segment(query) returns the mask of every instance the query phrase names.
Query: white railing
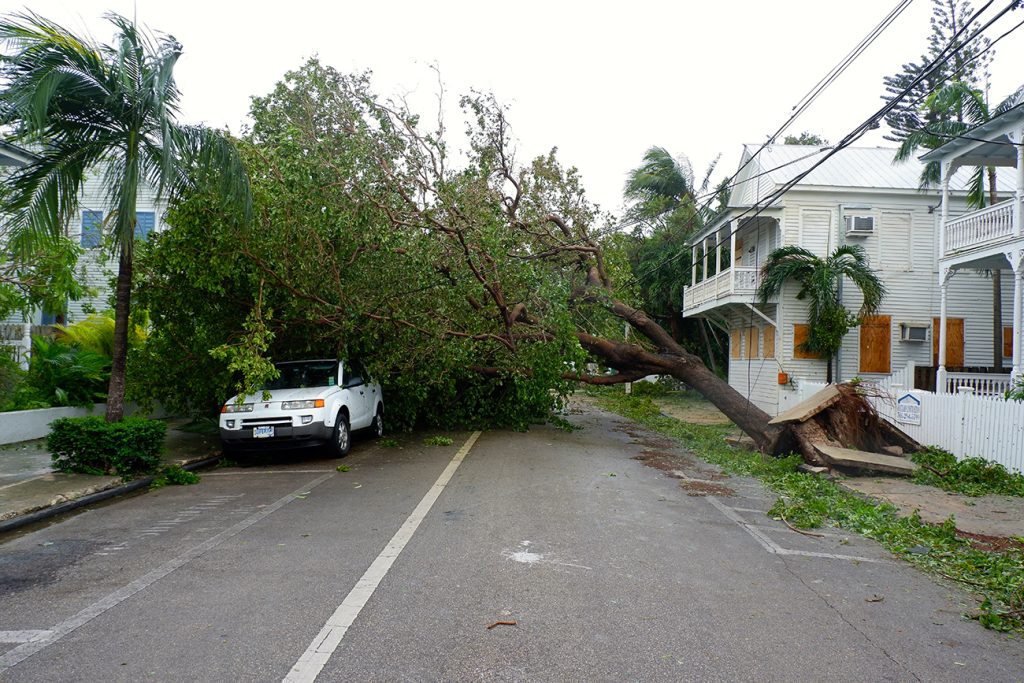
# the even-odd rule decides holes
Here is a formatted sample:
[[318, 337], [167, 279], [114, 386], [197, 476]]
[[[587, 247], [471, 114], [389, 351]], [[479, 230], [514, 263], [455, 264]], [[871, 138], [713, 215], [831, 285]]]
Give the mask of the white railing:
[[969, 213], [948, 221], [945, 227], [945, 249], [947, 254], [963, 249], [989, 243], [1014, 234], [1014, 198], [981, 210]]
[[759, 269], [755, 267], [733, 267], [684, 289], [684, 315], [687, 311], [709, 302], [734, 295], [748, 295], [753, 296], [759, 283]]
[[[959, 458], [978, 457], [1001, 464], [1010, 470], [1024, 473], [1024, 402], [1008, 401], [964, 393], [940, 394], [916, 390], [908, 391], [898, 390], [885, 397], [869, 399], [879, 414], [923, 445], [937, 446], [949, 451]], [[906, 424], [897, 419], [896, 400], [910, 392], [920, 403], [919, 424]], [[796, 401], [808, 398], [826, 386], [819, 383], [799, 382]]]
[[946, 393], [952, 394], [959, 393], [970, 393], [980, 396], [1001, 397], [1009, 390], [1011, 383], [1009, 374], [993, 374], [949, 372], [946, 379]]

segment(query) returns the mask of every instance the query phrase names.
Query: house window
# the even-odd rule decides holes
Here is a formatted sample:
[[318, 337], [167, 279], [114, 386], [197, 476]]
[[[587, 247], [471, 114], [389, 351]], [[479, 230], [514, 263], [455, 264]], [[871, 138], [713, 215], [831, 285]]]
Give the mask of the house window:
[[775, 345], [776, 327], [768, 325], [764, 328], [763, 357], [772, 359], [775, 358]]
[[809, 334], [809, 325], [805, 324], [794, 324], [793, 329], [793, 359], [812, 359], [816, 360], [821, 358], [818, 354], [804, 350], [800, 347], [807, 341]]
[[860, 327], [860, 358], [859, 371], [863, 373], [882, 373], [887, 374], [891, 372], [891, 316], [866, 316]]
[[103, 211], [85, 210], [82, 213], [81, 246], [85, 248], [96, 248], [101, 245], [102, 237]]
[[753, 326], [748, 328], [747, 329], [746, 339], [747, 357], [751, 359], [755, 359], [760, 357], [759, 352], [759, 329]]
[[738, 329], [733, 329], [730, 333], [730, 359], [741, 359], [741, 331]]
[[143, 241], [147, 240], [155, 225], [155, 213], [151, 211], [141, 211], [136, 213], [136, 224], [134, 234], [135, 238]]

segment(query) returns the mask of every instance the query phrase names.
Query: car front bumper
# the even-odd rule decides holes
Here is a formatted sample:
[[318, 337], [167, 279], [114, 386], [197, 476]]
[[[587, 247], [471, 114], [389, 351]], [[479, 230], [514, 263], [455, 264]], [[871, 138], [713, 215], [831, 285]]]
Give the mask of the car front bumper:
[[254, 437], [254, 427], [245, 426], [241, 428], [229, 429], [222, 426], [219, 431], [222, 443], [227, 446], [243, 449], [285, 449], [320, 446], [329, 442], [333, 434], [333, 429], [322, 422], [315, 422], [305, 425], [287, 425], [275, 424], [273, 436], [266, 437]]

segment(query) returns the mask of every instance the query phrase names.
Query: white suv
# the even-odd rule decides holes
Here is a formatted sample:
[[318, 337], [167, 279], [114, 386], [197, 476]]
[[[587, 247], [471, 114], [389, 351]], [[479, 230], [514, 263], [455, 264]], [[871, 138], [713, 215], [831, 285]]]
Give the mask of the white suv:
[[222, 407], [219, 424], [221, 440], [225, 451], [272, 448], [292, 448], [327, 445], [334, 457], [345, 456], [351, 447], [351, 430], [369, 429], [376, 438], [383, 434], [383, 412], [382, 393], [379, 384], [371, 380], [360, 363], [327, 359], [275, 363], [280, 375], [266, 386], [270, 398], [264, 401], [262, 391], [239, 400], [238, 396], [233, 397]]

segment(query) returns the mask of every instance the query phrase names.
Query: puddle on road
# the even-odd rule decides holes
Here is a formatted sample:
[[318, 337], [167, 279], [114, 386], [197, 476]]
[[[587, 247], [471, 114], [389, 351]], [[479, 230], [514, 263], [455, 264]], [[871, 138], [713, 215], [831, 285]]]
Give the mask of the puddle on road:
[[0, 594], [7, 595], [56, 582], [60, 572], [73, 566], [107, 543], [103, 541], [76, 539], [55, 539], [42, 542], [36, 546], [11, 552], [0, 553]]

